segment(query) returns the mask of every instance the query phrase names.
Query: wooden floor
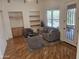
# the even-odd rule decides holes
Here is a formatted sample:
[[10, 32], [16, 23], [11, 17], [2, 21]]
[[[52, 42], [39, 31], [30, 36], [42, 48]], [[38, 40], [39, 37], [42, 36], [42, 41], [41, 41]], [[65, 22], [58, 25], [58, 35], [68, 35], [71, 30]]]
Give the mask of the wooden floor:
[[8, 41], [8, 45], [4, 56], [4, 59], [76, 59], [76, 48], [64, 42], [60, 42], [55, 44], [50, 45], [47, 47], [42, 48], [32, 52], [29, 50], [27, 42], [26, 42], [24, 37], [17, 37], [19, 38], [15, 38], [13, 39]]

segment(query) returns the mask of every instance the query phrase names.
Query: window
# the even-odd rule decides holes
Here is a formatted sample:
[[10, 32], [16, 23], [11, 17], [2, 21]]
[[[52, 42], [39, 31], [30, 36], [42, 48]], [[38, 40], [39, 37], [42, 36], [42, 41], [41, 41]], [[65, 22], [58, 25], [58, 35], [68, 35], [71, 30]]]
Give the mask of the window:
[[52, 21], [51, 14], [51, 10], [48, 10], [47, 13], [47, 20], [48, 24], [47, 24], [50, 28], [52, 25], [52, 24], [51, 21], [52, 23], [51, 19]]
[[59, 26], [59, 14], [60, 14], [59, 10], [47, 10], [47, 24], [49, 27], [53, 27], [58, 28]]

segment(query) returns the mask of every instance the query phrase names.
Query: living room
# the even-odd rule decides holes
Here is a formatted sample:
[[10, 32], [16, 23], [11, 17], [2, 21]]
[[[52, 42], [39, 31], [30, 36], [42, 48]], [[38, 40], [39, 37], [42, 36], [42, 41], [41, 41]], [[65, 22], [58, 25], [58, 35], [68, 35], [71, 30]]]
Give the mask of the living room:
[[[79, 1], [77, 0], [65, 0], [67, 1], [59, 0], [0, 0], [0, 18], [3, 20], [0, 20], [1, 23], [0, 24], [1, 31], [0, 33], [1, 37], [0, 44], [1, 51], [0, 52], [1, 57], [3, 58], [4, 55], [4, 59], [16, 59], [14, 58], [23, 59], [33, 59], [38, 58], [45, 59], [64, 59], [76, 59], [77, 54], [78, 55], [76, 51], [79, 50], [78, 47], [78, 29], [79, 31], [78, 22], [79, 22], [78, 19], [79, 16], [78, 15], [79, 8], [78, 5]], [[53, 58], [52, 56], [53, 54]], [[61, 49], [58, 49], [59, 48]], [[59, 51], [56, 51], [57, 50]], [[63, 56], [64, 55], [66, 56]], [[33, 57], [34, 55], [34, 58]], [[46, 57], [47, 56], [49, 57]]]

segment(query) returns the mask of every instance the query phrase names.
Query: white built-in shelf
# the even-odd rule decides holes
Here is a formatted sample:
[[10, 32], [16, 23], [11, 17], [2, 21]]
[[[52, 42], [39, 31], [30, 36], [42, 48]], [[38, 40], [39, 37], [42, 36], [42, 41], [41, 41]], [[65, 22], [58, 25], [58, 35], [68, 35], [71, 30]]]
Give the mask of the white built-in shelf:
[[41, 24], [34, 24], [36, 25], [31, 25], [31, 27], [41, 26], [39, 25]]
[[30, 21], [30, 25], [34, 30], [35, 31], [39, 28], [41, 23], [40, 20], [40, 11], [30, 11], [30, 16], [29, 14]]

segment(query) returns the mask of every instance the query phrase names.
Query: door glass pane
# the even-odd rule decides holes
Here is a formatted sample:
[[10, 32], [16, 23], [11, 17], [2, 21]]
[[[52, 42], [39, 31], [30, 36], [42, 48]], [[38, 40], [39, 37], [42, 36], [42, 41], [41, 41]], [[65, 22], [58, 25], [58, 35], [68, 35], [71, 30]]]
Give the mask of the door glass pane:
[[66, 34], [67, 38], [69, 41], [73, 41], [74, 39], [75, 27], [75, 20], [76, 12], [76, 8], [70, 8], [69, 10], [68, 8], [67, 15], [67, 30]]

